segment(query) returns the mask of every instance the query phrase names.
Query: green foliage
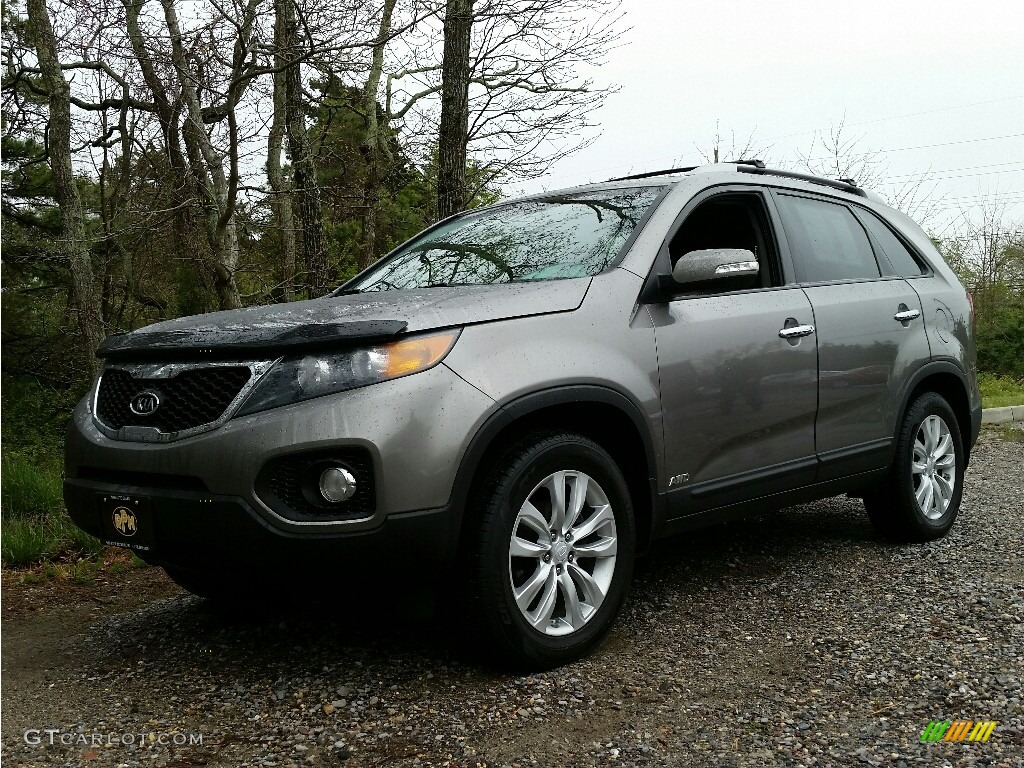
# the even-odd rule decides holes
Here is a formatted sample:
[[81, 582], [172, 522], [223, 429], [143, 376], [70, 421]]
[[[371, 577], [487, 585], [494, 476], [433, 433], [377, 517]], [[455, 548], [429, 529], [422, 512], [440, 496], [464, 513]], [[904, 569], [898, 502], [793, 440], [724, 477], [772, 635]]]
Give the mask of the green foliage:
[[[363, 238], [363, 218], [366, 208], [365, 189], [370, 168], [362, 142], [366, 119], [363, 113], [363, 94], [361, 89], [344, 85], [334, 77], [316, 85], [322, 94], [311, 130], [311, 137], [317, 152], [318, 179], [321, 185], [325, 230], [330, 247], [329, 256], [334, 274], [340, 283], [355, 274]], [[412, 164], [395, 132], [384, 127], [381, 138], [383, 164], [378, 170], [379, 180], [376, 193], [378, 255], [388, 252], [423, 229], [433, 220], [434, 193], [425, 174]], [[378, 108], [378, 119], [386, 126], [382, 109]]]
[[64, 434], [75, 404], [84, 393], [84, 388], [63, 388], [43, 383], [27, 376], [4, 376], [2, 392], [3, 419], [0, 425], [4, 454], [4, 493], [6, 493], [7, 477], [6, 458], [10, 455], [15, 455], [36, 466], [60, 468]]
[[52, 466], [40, 465], [12, 451], [4, 453], [0, 467], [2, 467], [2, 484], [0, 484], [0, 507], [4, 520], [22, 520], [49, 516], [52, 511], [61, 509], [62, 503], [62, 486], [60, 473]]
[[22, 519], [3, 519], [0, 523], [0, 558], [5, 566], [23, 566], [43, 561], [74, 556], [95, 556], [103, 549], [102, 544], [76, 527], [62, 509], [47, 516]]
[[1024, 297], [1008, 296], [1000, 300], [988, 302], [987, 311], [983, 314], [979, 313], [977, 325], [978, 368], [982, 371], [1024, 380]]
[[5, 565], [24, 565], [47, 559], [100, 552], [101, 547], [98, 541], [74, 526], [64, 509], [62, 495], [61, 454], [64, 431], [79, 392], [50, 386], [28, 377], [5, 377], [2, 393], [3, 405], [2, 433], [3, 443], [0, 461], [0, 557]]
[[1024, 238], [1019, 225], [990, 223], [966, 239], [956, 239], [938, 243], [939, 250], [973, 297], [979, 370], [1024, 381]]
[[988, 373], [980, 373], [978, 379], [979, 387], [982, 395], [983, 407], [988, 408], [1004, 407], [1014, 405], [1024, 405], [1024, 379], [1017, 379], [1007, 376], [1001, 376]]
[[98, 541], [76, 527], [64, 511], [61, 491], [62, 481], [59, 468], [53, 463], [31, 459], [5, 446], [2, 461], [2, 482], [0, 486], [0, 557], [5, 565], [25, 565], [44, 560], [84, 554], [89, 555], [97, 553], [103, 548]]

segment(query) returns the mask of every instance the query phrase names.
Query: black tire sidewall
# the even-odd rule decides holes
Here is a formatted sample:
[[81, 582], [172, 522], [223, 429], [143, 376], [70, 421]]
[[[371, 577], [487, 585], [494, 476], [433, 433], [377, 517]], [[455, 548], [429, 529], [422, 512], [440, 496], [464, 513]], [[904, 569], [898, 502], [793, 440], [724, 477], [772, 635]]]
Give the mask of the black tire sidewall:
[[[955, 415], [946, 400], [936, 393], [929, 393], [917, 399], [907, 411], [897, 447], [898, 453], [895, 468], [895, 486], [912, 532], [918, 538], [931, 539], [944, 535], [955, 521], [962, 496], [965, 458], [963, 441]], [[937, 415], [945, 422], [954, 442], [956, 459], [955, 484], [950, 502], [942, 517], [936, 520], [928, 519], [918, 505], [914, 490], [912, 467], [914, 441], [922, 423], [931, 415]]]
[[[595, 443], [579, 436], [560, 435], [536, 441], [512, 457], [513, 471], [505, 473], [493, 488], [487, 513], [491, 518], [481, 541], [481, 584], [483, 601], [493, 597], [490, 626], [502, 638], [514, 657], [534, 668], [559, 665], [582, 655], [601, 639], [612, 623], [626, 596], [632, 577], [635, 543], [635, 522], [629, 490], [620, 470], [608, 454]], [[561, 470], [581, 471], [593, 478], [607, 494], [615, 516], [618, 544], [615, 572], [607, 594], [598, 611], [582, 629], [562, 637], [549, 636], [531, 627], [516, 605], [508, 572], [508, 548], [513, 526], [521, 506], [528, 496], [546, 476]]]

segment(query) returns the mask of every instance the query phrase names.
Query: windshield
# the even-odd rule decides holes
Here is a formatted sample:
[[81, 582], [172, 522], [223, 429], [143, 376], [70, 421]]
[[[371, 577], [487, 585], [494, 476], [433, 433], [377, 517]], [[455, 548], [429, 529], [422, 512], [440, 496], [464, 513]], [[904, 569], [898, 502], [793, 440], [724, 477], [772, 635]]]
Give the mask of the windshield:
[[614, 260], [646, 211], [661, 191], [660, 186], [598, 191], [540, 198], [499, 206], [462, 216], [441, 226], [403, 247], [362, 278], [346, 287], [362, 291], [421, 288], [435, 286], [561, 279], [597, 275]]

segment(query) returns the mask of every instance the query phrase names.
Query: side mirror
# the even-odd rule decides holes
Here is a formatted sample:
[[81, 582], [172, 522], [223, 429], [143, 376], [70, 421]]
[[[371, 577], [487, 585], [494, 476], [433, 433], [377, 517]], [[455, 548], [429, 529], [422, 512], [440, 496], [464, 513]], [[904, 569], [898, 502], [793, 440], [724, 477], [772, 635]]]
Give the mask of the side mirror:
[[703, 249], [689, 252], [678, 259], [672, 273], [672, 277], [675, 283], [682, 285], [705, 282], [714, 280], [759, 275], [759, 267], [757, 258], [753, 252], [745, 249]]

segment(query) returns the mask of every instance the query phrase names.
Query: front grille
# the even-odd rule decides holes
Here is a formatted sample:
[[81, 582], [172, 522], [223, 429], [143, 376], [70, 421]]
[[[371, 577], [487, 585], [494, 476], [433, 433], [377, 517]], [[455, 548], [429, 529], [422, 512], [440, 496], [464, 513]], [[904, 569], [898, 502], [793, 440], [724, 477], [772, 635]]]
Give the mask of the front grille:
[[[258, 475], [255, 486], [257, 495], [273, 510], [283, 517], [302, 521], [332, 519], [355, 519], [373, 516], [375, 505], [375, 494], [372, 461], [366, 449], [346, 448], [281, 456], [268, 461]], [[328, 503], [319, 497], [318, 484], [320, 473], [329, 466], [340, 466], [349, 470], [356, 480], [356, 491], [352, 498], [337, 504]]]
[[[112, 368], [104, 371], [100, 383], [96, 407], [98, 419], [109, 428], [117, 430], [125, 426], [154, 427], [165, 433], [172, 433], [197, 427], [217, 421], [250, 379], [251, 371], [247, 366], [215, 366], [186, 370], [170, 378], [152, 379], [136, 378], [126, 370]], [[140, 415], [130, 410], [134, 396], [146, 391], [156, 393], [160, 404], [152, 414]]]

